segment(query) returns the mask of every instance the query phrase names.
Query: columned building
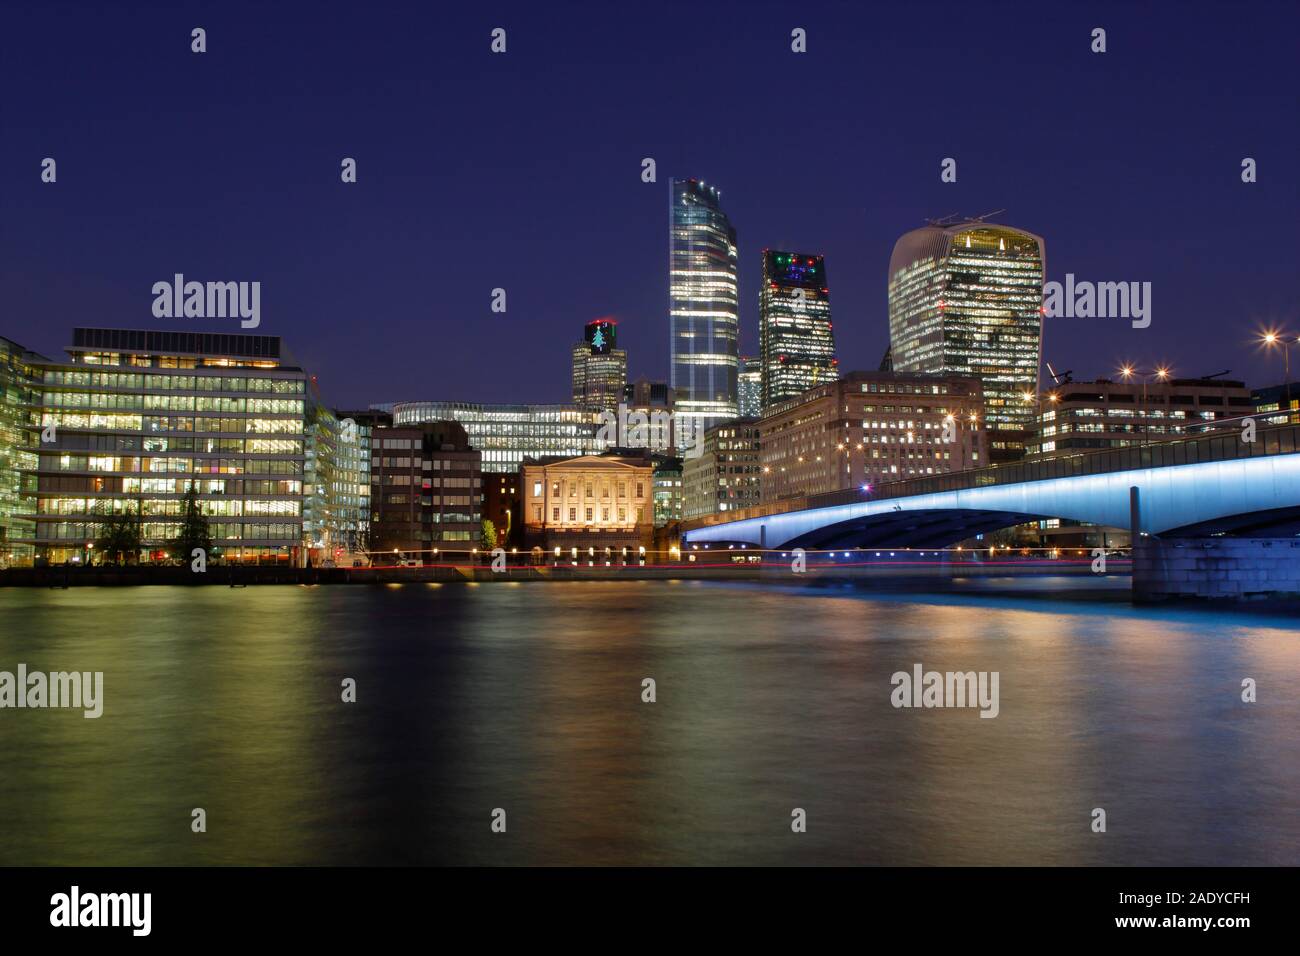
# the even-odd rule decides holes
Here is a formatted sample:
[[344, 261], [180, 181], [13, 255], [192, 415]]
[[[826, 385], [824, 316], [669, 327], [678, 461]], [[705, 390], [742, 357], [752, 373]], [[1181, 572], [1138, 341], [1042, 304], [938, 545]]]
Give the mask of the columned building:
[[1045, 248], [1043, 238], [1019, 229], [976, 221], [931, 224], [903, 235], [894, 246], [888, 273], [891, 362], [895, 372], [975, 376], [982, 381], [991, 458], [994, 463], [1022, 459], [1032, 435], [1036, 414], [1041, 348]]
[[738, 417], [738, 266], [736, 232], [722, 208], [718, 188], [693, 179], [673, 180], [670, 187], [669, 300], [670, 327], [671, 385], [675, 392], [677, 415], [703, 421], [704, 427]]
[[970, 377], [875, 372], [855, 372], [774, 405], [759, 423], [762, 503], [854, 488], [867, 494], [881, 483], [980, 467], [988, 463], [987, 438], [983, 423], [983, 402], [980, 380]]
[[522, 468], [522, 481], [525, 542], [529, 548], [539, 548], [551, 556], [560, 547], [561, 554], [570, 556], [575, 548], [581, 557], [604, 556], [607, 548], [621, 557], [624, 547], [639, 555], [639, 548], [651, 546], [654, 526], [653, 463], [649, 457], [602, 455], [525, 462]]
[[762, 278], [759, 313], [762, 405], [763, 409], [812, 387], [836, 379], [837, 373], [829, 296], [823, 256], [764, 249], [762, 260]]

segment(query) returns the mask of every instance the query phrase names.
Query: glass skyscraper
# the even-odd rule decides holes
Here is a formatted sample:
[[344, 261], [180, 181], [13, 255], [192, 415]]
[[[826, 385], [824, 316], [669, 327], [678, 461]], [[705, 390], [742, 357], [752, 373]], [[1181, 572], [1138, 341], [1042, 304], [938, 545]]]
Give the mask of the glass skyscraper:
[[760, 298], [760, 356], [762, 364], [762, 408], [766, 409], [775, 403], [837, 378], [828, 288], [823, 256], [764, 249]]
[[1042, 237], [1014, 228], [974, 221], [950, 223], [936, 222], [903, 235], [894, 246], [888, 276], [891, 356], [894, 371], [974, 375], [983, 382], [986, 426], [992, 462], [1021, 459], [1035, 423], [1041, 353], [1042, 293], [1045, 270], [1045, 246]]
[[703, 428], [738, 417], [738, 263], [735, 231], [721, 206], [719, 189], [697, 180], [672, 180], [669, 243], [671, 385], [676, 395], [675, 413], [682, 419], [698, 419]]

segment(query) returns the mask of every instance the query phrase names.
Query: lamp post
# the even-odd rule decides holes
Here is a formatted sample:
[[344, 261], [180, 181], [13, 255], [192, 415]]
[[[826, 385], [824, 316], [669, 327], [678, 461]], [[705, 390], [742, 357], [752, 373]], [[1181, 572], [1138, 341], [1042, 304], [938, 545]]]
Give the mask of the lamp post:
[[1120, 368], [1119, 373], [1128, 383], [1135, 374], [1139, 376], [1142, 382], [1142, 414], [1144, 419], [1143, 426], [1143, 446], [1149, 442], [1150, 414], [1147, 405], [1147, 384], [1153, 378], [1162, 383], [1168, 380], [1171, 373], [1167, 367], [1161, 366], [1153, 370], [1137, 369], [1131, 365], [1125, 365]]
[[[1284, 409], [1286, 416], [1286, 422], [1290, 422], [1291, 401], [1290, 396], [1289, 349], [1292, 342], [1287, 333], [1282, 333], [1271, 331], [1261, 336], [1261, 340], [1266, 347], [1271, 349], [1276, 346], [1281, 346], [1284, 357]], [[1300, 343], [1300, 338], [1294, 338], [1295, 343]]]

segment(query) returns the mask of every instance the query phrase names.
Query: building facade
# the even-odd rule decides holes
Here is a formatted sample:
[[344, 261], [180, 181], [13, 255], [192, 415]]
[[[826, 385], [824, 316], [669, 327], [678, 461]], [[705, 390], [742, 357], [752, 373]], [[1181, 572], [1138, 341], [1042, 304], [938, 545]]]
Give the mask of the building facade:
[[87, 560], [107, 521], [124, 517], [134, 522], [141, 540], [141, 559], [161, 560], [179, 531], [184, 497], [192, 489], [210, 524], [214, 544], [225, 561], [301, 562], [305, 495], [307, 374], [282, 359], [280, 338], [261, 335], [76, 328], [67, 363], [43, 362], [37, 367], [40, 393], [30, 410], [27, 445], [36, 456], [29, 500], [35, 532], [27, 541], [38, 557], [55, 563]]
[[980, 380], [971, 377], [875, 372], [856, 372], [776, 404], [759, 422], [762, 503], [853, 488], [867, 491], [889, 481], [976, 468], [988, 463], [987, 437], [983, 425], [983, 400]]
[[1300, 383], [1291, 382], [1275, 386], [1257, 388], [1251, 392], [1251, 398], [1255, 413], [1270, 416], [1265, 420], [1271, 424], [1300, 423]]
[[605, 548], [620, 554], [625, 547], [634, 551], [651, 546], [653, 533], [653, 464], [649, 457], [605, 455], [525, 462], [522, 469], [523, 504], [526, 545], [552, 555], [558, 547], [562, 553], [605, 553]]
[[654, 467], [653, 480], [653, 523], [655, 528], [664, 528], [682, 520], [684, 511], [683, 458], [674, 456], [663, 456], [658, 459]]
[[762, 360], [758, 357], [741, 357], [740, 362], [740, 370], [738, 378], [738, 399], [739, 417], [757, 419], [762, 415]]
[[355, 560], [362, 560], [369, 547], [371, 474], [371, 437], [375, 428], [391, 426], [391, 415], [364, 410], [340, 410], [335, 412], [337, 423], [337, 455], [333, 496], [337, 515], [337, 540], [334, 558], [348, 566]]
[[390, 407], [372, 406], [377, 410], [391, 410], [395, 427], [442, 421], [456, 421], [465, 428], [471, 447], [482, 453], [482, 470], [487, 473], [518, 473], [525, 458], [568, 457], [601, 453], [609, 446], [600, 433], [603, 422], [601, 411], [575, 405], [535, 404], [483, 404], [448, 402], [411, 402], [394, 404]]
[[683, 517], [688, 519], [716, 513], [747, 508], [761, 503], [761, 479], [760, 430], [755, 420], [738, 420], [711, 428], [705, 433], [703, 454], [684, 461], [682, 478], [684, 498]]
[[33, 544], [34, 530], [30, 505], [24, 497], [32, 482], [37, 460], [31, 444], [33, 433], [28, 429], [39, 394], [40, 372], [39, 363], [45, 360], [8, 339], [0, 338], [0, 568], [31, 565], [34, 554]]
[[894, 371], [975, 376], [982, 381], [992, 462], [1013, 461], [1025, 456], [1035, 423], [1041, 348], [1045, 246], [1042, 237], [1011, 227], [969, 221], [949, 224], [933, 224], [903, 235], [894, 246], [888, 274], [891, 363]]
[[481, 544], [481, 454], [471, 448], [465, 429], [455, 422], [439, 422], [375, 429], [371, 436], [371, 514], [370, 537], [372, 563], [382, 565], [410, 559], [423, 564], [435, 563], [444, 553], [470, 552]]
[[483, 496], [482, 505], [482, 517], [484, 521], [491, 521], [496, 537], [496, 545], [507, 549], [523, 547], [523, 528], [521, 516], [520, 474], [516, 473], [486, 473], [482, 479]]
[[703, 427], [738, 416], [738, 264], [736, 232], [721, 205], [719, 189], [697, 180], [673, 180], [670, 187], [669, 300], [670, 329], [671, 385], [675, 392], [678, 415], [703, 421]]
[[1243, 382], [1218, 379], [1179, 379], [1145, 384], [1098, 379], [1092, 382], [1066, 382], [1038, 399], [1039, 426], [1038, 437], [1030, 447], [1030, 458], [1060, 457], [1077, 453], [1164, 440], [1199, 431], [1196, 426], [1215, 421], [1249, 415], [1256, 410], [1252, 395]]
[[575, 405], [602, 411], [616, 409], [622, 399], [627, 380], [627, 355], [625, 350], [617, 348], [617, 323], [611, 319], [598, 319], [586, 324], [583, 340], [574, 344], [571, 351], [572, 397]]
[[764, 249], [762, 256], [762, 279], [759, 308], [762, 409], [837, 377], [832, 321], [824, 261], [821, 255]]

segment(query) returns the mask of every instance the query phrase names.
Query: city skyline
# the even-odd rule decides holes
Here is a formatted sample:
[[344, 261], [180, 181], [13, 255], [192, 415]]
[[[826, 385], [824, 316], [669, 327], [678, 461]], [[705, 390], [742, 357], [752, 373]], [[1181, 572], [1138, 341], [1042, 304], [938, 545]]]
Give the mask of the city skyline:
[[1171, 927], [1206, 933], [1281, 925], [1271, 874], [1300, 861], [1300, 347], [1296, 54], [1300, 6], [1291, 2], [868, 4], [711, 0], [653, 5], [206, 4], [53, 2], [0, 10], [0, 289], [0, 849], [18, 938], [69, 929], [180, 942], [199, 933], [340, 937], [317, 912], [347, 912], [369, 944], [431, 921], [406, 887], [412, 867], [858, 869], [909, 946], [938, 900], [955, 939], [985, 922], [1011, 936]]
[[[999, 218], [1040, 234], [1053, 246], [1047, 280], [1152, 281], [1156, 304], [1150, 329], [1102, 319], [1057, 319], [1045, 328], [1044, 358], [1084, 375], [1105, 374], [1123, 360], [1169, 364], [1188, 376], [1222, 371], [1259, 385], [1281, 381], [1281, 357], [1254, 344], [1257, 329], [1300, 326], [1289, 292], [1297, 190], [1281, 165], [1298, 144], [1294, 124], [1279, 123], [1288, 106], [1274, 6], [1239, 12], [1210, 37], [1140, 10], [1099, 11], [1112, 41], [1104, 57], [1087, 50], [1088, 20], [1044, 9], [993, 24], [952, 6], [919, 39], [907, 14], [819, 10], [808, 16], [809, 54], [790, 55], [785, 14], [772, 10], [703, 9], [692, 31], [675, 30], [671, 17], [649, 13], [637, 29], [568, 15], [512, 14], [510, 52], [494, 59], [487, 49], [488, 25], [455, 10], [439, 30], [484, 38], [482, 54], [458, 42], [439, 65], [381, 66], [376, 49], [409, 42], [369, 22], [348, 40], [324, 22], [300, 24], [273, 10], [251, 31], [236, 10], [210, 22], [211, 47], [196, 73], [188, 48], [121, 66], [112, 82], [82, 82], [103, 72], [99, 12], [53, 30], [40, 11], [7, 14], [35, 39], [0, 66], [18, 92], [9, 109], [3, 277], [17, 323], [3, 331], [46, 355], [58, 356], [67, 325], [232, 331], [233, 321], [153, 319], [151, 285], [178, 272], [202, 280], [259, 280], [263, 285], [261, 332], [282, 335], [339, 407], [403, 401], [563, 403], [572, 326], [604, 314], [618, 318], [631, 378], [669, 379], [662, 205], [672, 176], [695, 176], [719, 185], [739, 237], [739, 353], [758, 353], [757, 252], [764, 247], [818, 249], [836, 275], [837, 350], [844, 369], [873, 369], [888, 344], [886, 264], [894, 241], [930, 217], [1007, 208]], [[1012, 50], [1038, 77], [994, 123], [964, 117], [942, 132], [908, 110], [894, 110], [887, 142], [833, 102], [803, 96], [810, 89], [859, 90], [906, 70], [920, 99], [946, 82], [909, 69], [909, 58], [962, 41], [993, 53]], [[649, 89], [621, 55], [668, 46], [694, 56], [724, 27], [736, 41], [711, 52], [748, 88], [761, 81], [763, 97], [729, 96], [723, 109], [683, 113], [673, 107], [690, 80], [670, 75]], [[395, 70], [391, 108], [410, 112], [432, 101], [467, 135], [454, 161], [437, 135], [370, 116], [366, 76]], [[353, 49], [363, 73], [311, 74], [284, 89], [284, 44]], [[576, 154], [566, 146], [576, 119], [539, 126], [528, 115], [558, 96], [605, 118], [596, 148]], [[761, 137], [757, 115], [796, 105], [821, 128], [815, 143]], [[142, 16], [135, 41], [157, 50], [189, 21]], [[474, 360], [486, 340], [516, 343], [487, 376]], [[500, 157], [524, 149], [539, 173], [513, 178]], [[57, 54], [67, 72], [34, 87], [39, 62]], [[547, 55], [563, 55], [578, 71], [543, 80]], [[1222, 132], [1214, 145], [1182, 131], [1212, 120]], [[1157, 125], [1135, 83], [1153, 96], [1169, 86]], [[593, 218], [561, 213], [580, 196], [603, 211]], [[608, 82], [579, 90], [572, 76], [597, 68]], [[58, 182], [40, 183], [40, 159], [60, 159]], [[187, 96], [214, 102], [207, 119], [186, 113]], [[446, 98], [451, 76], [475, 79], [464, 97]], [[358, 183], [339, 182], [339, 161], [356, 157]], [[1244, 156], [1259, 162], [1259, 182], [1240, 182]], [[221, 204], [223, 189], [259, 198], [257, 204]], [[489, 311], [494, 288], [508, 292], [507, 313]], [[955, 157], [957, 182], [941, 182], [941, 160]], [[427, 360], [434, 354], [458, 357], [432, 376]], [[149, 125], [158, 111], [172, 117], [165, 137]], [[656, 160], [656, 182], [642, 183], [642, 159]], [[117, 145], [109, 154], [94, 145], [111, 127]], [[559, 243], [543, 241], [543, 221], [559, 228]], [[1211, 361], [1197, 345], [1210, 338], [1221, 344]], [[576, 255], [585, 281], [564, 281]], [[270, 104], [255, 95], [264, 85], [280, 91]], [[247, 69], [232, 80], [230, 56]], [[219, 74], [227, 92], [208, 89]]]

